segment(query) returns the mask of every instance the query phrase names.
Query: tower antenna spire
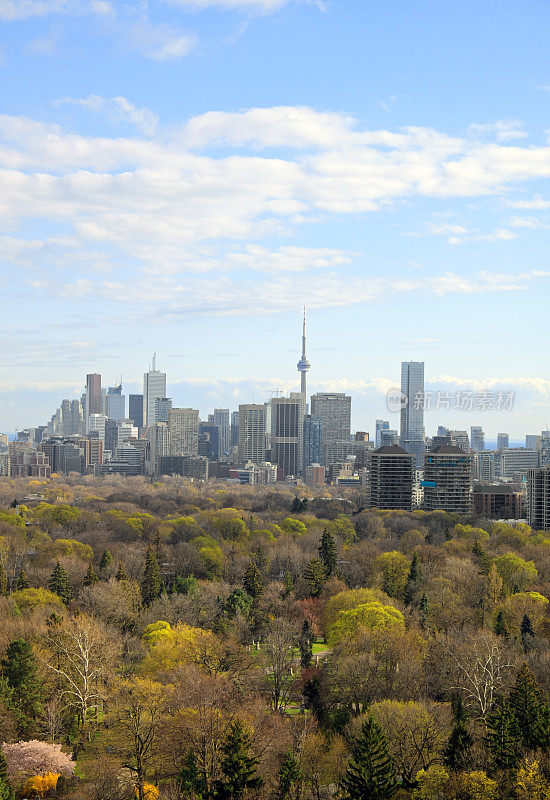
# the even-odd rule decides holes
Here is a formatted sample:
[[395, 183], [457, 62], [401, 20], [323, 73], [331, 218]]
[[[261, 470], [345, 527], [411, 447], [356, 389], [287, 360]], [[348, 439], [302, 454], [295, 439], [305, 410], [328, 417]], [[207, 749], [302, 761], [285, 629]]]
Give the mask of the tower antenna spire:
[[301, 358], [297, 365], [297, 368], [301, 376], [301, 388], [300, 390], [306, 400], [307, 395], [307, 372], [311, 367], [306, 355], [306, 308], [304, 305], [303, 314], [303, 322], [302, 345], [302, 353]]
[[156, 371], [156, 352], [155, 350], [153, 354], [152, 365], [152, 371]]

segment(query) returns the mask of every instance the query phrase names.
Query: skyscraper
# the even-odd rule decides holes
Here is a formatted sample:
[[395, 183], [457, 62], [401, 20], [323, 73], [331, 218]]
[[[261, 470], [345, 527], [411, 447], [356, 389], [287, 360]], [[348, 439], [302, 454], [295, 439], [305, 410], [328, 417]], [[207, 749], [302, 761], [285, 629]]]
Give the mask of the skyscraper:
[[300, 391], [306, 400], [307, 403], [307, 372], [310, 368], [310, 364], [306, 356], [306, 318], [305, 307], [304, 309], [302, 343], [302, 354], [300, 360], [297, 365], [297, 368], [301, 376], [301, 386]]
[[321, 464], [322, 452], [322, 423], [320, 419], [311, 415], [306, 415], [304, 419], [304, 444], [303, 471], [312, 464]]
[[509, 433], [497, 433], [497, 450], [505, 449], [509, 449]]
[[129, 416], [133, 421], [135, 426], [139, 428], [143, 427], [143, 394], [129, 394]]
[[171, 449], [171, 455], [182, 455], [189, 456], [198, 455], [199, 415], [198, 410], [187, 408], [177, 408], [169, 410], [169, 422]]
[[351, 432], [351, 397], [343, 393], [318, 393], [311, 396], [311, 414], [321, 420], [322, 432], [322, 465], [330, 466], [326, 458], [327, 448], [330, 449], [330, 444], [339, 441], [349, 440]]
[[423, 506], [425, 510], [432, 511], [440, 510], [465, 515], [471, 514], [473, 509], [472, 462], [472, 455], [452, 445], [443, 445], [432, 452], [426, 453], [424, 463], [424, 479], [422, 483], [424, 490], [424, 499]]
[[401, 391], [403, 398], [401, 409], [400, 442], [401, 446], [406, 452], [414, 454], [417, 468], [422, 468], [425, 449], [424, 424], [424, 362], [414, 362], [402, 362], [401, 369]]
[[120, 420], [125, 419], [125, 397], [122, 393], [122, 383], [116, 386], [108, 388], [106, 396], [106, 414], [109, 419]]
[[240, 404], [239, 408], [238, 429], [238, 460], [241, 465], [250, 462], [258, 464], [266, 461], [266, 406], [258, 404]]
[[223, 408], [214, 408], [213, 421], [214, 425], [219, 426], [219, 456], [229, 452], [230, 446], [230, 438], [231, 434], [230, 429], [230, 414], [229, 409]]
[[156, 352], [153, 357], [152, 367], [144, 376], [143, 405], [143, 426], [146, 427], [155, 422], [155, 399], [162, 398], [166, 397], [166, 374], [161, 372], [156, 369]]
[[375, 423], [375, 448], [378, 449], [381, 445], [381, 431], [390, 429], [390, 424], [388, 420], [377, 419]]
[[96, 373], [86, 375], [86, 398], [85, 403], [86, 427], [86, 431], [89, 431], [88, 421], [91, 414], [102, 414], [102, 408], [101, 375]]
[[172, 398], [160, 397], [156, 397], [154, 404], [154, 422], [169, 422], [169, 410], [173, 408]]
[[270, 403], [271, 411], [271, 460], [282, 472], [283, 476], [292, 475], [297, 476], [301, 475], [303, 456], [303, 431], [305, 412], [305, 393], [291, 393], [289, 397], [273, 398]]
[[367, 455], [365, 473], [366, 492], [369, 506], [380, 509], [390, 509], [411, 511], [413, 500], [414, 464], [414, 455], [408, 453], [398, 445], [380, 447]]
[[477, 452], [483, 451], [485, 449], [484, 432], [480, 426], [472, 426], [470, 439], [471, 445], [471, 449]]

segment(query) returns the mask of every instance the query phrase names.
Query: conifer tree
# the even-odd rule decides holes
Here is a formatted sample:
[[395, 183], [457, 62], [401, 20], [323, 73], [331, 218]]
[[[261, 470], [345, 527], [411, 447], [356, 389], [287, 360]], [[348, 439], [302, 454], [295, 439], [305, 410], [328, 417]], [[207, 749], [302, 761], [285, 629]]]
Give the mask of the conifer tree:
[[466, 726], [467, 716], [462, 697], [458, 696], [452, 699], [452, 704], [454, 719], [454, 725], [447, 744], [443, 753], [445, 765], [454, 771], [462, 771], [468, 768], [471, 762], [471, 750], [473, 743], [473, 739]]
[[243, 579], [243, 586], [247, 593], [255, 600], [262, 594], [264, 588], [261, 574], [254, 560], [249, 562], [249, 563], [245, 571]]
[[277, 793], [277, 800], [291, 800], [292, 796], [297, 797], [300, 789], [301, 773], [298, 761], [292, 752], [288, 752], [282, 761], [279, 771], [279, 783]]
[[303, 574], [304, 579], [308, 585], [311, 597], [317, 597], [320, 593], [326, 579], [326, 574], [323, 562], [319, 559], [315, 559], [310, 561]]
[[266, 574], [268, 569], [268, 559], [266, 554], [265, 549], [261, 543], [260, 543], [257, 548], [254, 555], [254, 560], [263, 578]]
[[15, 795], [10, 783], [7, 763], [2, 749], [0, 746], [0, 800], [15, 800]]
[[37, 663], [30, 643], [24, 639], [19, 639], [11, 642], [6, 651], [5, 658], [1, 661], [3, 675], [12, 692], [12, 696], [23, 715], [30, 720], [35, 720], [40, 713], [42, 697], [42, 683], [37, 674]]
[[313, 652], [312, 648], [313, 644], [313, 633], [308, 621], [305, 619], [299, 639], [300, 661], [301, 666], [304, 670], [310, 667], [312, 662]]
[[102, 555], [99, 566], [100, 572], [103, 572], [109, 566], [113, 559], [111, 554], [109, 550], [105, 549]]
[[331, 576], [335, 570], [337, 565], [337, 548], [333, 537], [325, 527], [318, 550], [320, 558], [323, 564], [325, 570], [325, 574], [328, 579]]
[[0, 558], [0, 596], [6, 596], [8, 591], [8, 585], [7, 576], [4, 564]]
[[518, 672], [516, 681], [509, 694], [509, 704], [513, 717], [515, 732], [526, 750], [533, 750], [539, 748], [544, 749], [550, 747], [550, 708], [538, 683], [535, 676], [525, 662]]
[[487, 718], [487, 725], [486, 744], [490, 759], [493, 772], [515, 769], [518, 763], [520, 754], [519, 741], [509, 703], [505, 700], [499, 700], [494, 705]]
[[202, 800], [208, 796], [208, 790], [206, 776], [200, 770], [198, 766], [195, 751], [189, 750], [179, 775], [179, 788], [184, 797], [188, 797], [194, 800]]
[[257, 774], [257, 767], [258, 759], [250, 755], [251, 737], [241, 721], [237, 719], [231, 725], [222, 747], [223, 755], [220, 766], [223, 778], [215, 782], [214, 793], [215, 800], [242, 800], [247, 790], [259, 788], [262, 784], [262, 780]]
[[115, 576], [115, 579], [120, 582], [121, 581], [129, 580], [129, 577], [125, 570], [124, 566], [122, 562], [119, 562], [119, 564], [117, 572]]
[[361, 733], [352, 746], [352, 758], [340, 783], [343, 800], [389, 800], [395, 794], [397, 787], [396, 775], [392, 759], [389, 754], [386, 740], [381, 728], [374, 719], [369, 718], [362, 723]]
[[523, 649], [525, 654], [526, 654], [535, 647], [535, 636], [530, 617], [526, 614], [524, 614], [520, 628], [520, 636]]
[[90, 562], [88, 569], [84, 578], [83, 585], [85, 586], [89, 586], [100, 581], [96, 573], [93, 568], [93, 566]]
[[66, 605], [70, 601], [72, 594], [72, 588], [70, 579], [64, 568], [60, 564], [58, 560], [56, 565], [48, 581], [48, 586], [51, 591], [59, 596]]
[[28, 577], [25, 570], [21, 569], [16, 585], [17, 590], [24, 590], [29, 588], [30, 586], [29, 582]]
[[159, 565], [156, 557], [153, 548], [149, 547], [147, 552], [143, 579], [141, 585], [141, 589], [142, 601], [145, 606], [149, 605], [161, 595], [163, 587], [163, 583], [161, 578]]
[[504, 613], [501, 609], [497, 615], [494, 626], [494, 631], [497, 636], [501, 636], [506, 639], [508, 638], [508, 632], [505, 619]]
[[490, 557], [484, 549], [478, 540], [476, 540], [473, 545], [472, 551], [477, 558], [479, 566], [479, 570], [480, 574], [484, 575], [488, 575], [491, 567], [492, 561]]
[[413, 601], [415, 592], [420, 581], [421, 575], [421, 568], [417, 553], [415, 551], [413, 557], [404, 590], [404, 601], [406, 605], [410, 605]]

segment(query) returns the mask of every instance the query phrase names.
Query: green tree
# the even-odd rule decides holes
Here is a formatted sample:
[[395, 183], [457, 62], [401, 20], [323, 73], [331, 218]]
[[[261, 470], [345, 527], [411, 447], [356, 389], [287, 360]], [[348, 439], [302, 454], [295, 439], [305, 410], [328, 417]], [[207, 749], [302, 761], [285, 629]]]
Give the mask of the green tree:
[[492, 564], [492, 560], [480, 543], [479, 540], [475, 540], [472, 550], [478, 562], [480, 574], [484, 575], [488, 575]]
[[461, 696], [455, 696], [452, 701], [454, 720], [454, 724], [448, 742], [443, 752], [444, 764], [454, 771], [457, 772], [467, 769], [471, 762], [473, 739], [467, 728], [467, 716], [465, 707]]
[[382, 553], [375, 558], [375, 567], [382, 575], [382, 588], [385, 593], [391, 597], [398, 598], [402, 598], [410, 571], [411, 563], [406, 555], [397, 551]]
[[301, 772], [297, 758], [289, 751], [283, 759], [279, 771], [279, 782], [276, 796], [278, 800], [291, 800], [299, 797], [301, 780]]
[[542, 749], [550, 747], [550, 707], [533, 673], [525, 662], [518, 672], [516, 681], [509, 694], [509, 705], [513, 716], [515, 732], [526, 750]]
[[421, 577], [421, 568], [417, 553], [414, 553], [404, 590], [403, 597], [405, 604], [408, 605], [412, 604], [414, 597], [419, 585]]
[[0, 746], [0, 800], [15, 800], [15, 795], [10, 783], [9, 779], [7, 763], [2, 749]]
[[264, 587], [261, 573], [255, 561], [251, 560], [246, 568], [243, 579], [243, 586], [247, 593], [255, 600], [259, 598], [263, 591]]
[[311, 597], [317, 597], [320, 593], [326, 580], [326, 575], [324, 563], [319, 559], [312, 559], [304, 571], [303, 576], [308, 586]]
[[497, 615], [494, 626], [494, 631], [497, 636], [501, 636], [506, 639], [508, 638], [508, 631], [505, 618], [504, 611], [500, 610]]
[[123, 581], [129, 580], [129, 577], [125, 570], [124, 566], [122, 562], [119, 562], [119, 564], [117, 572], [115, 576], [115, 579], [120, 582]]
[[143, 578], [141, 585], [141, 593], [144, 606], [148, 606], [162, 594], [163, 584], [160, 573], [160, 570], [156, 556], [152, 547], [148, 547]]
[[262, 784], [262, 780], [257, 774], [257, 767], [258, 759], [250, 755], [251, 741], [251, 736], [241, 721], [237, 719], [231, 724], [222, 748], [223, 755], [220, 766], [223, 778], [215, 782], [214, 791], [214, 800], [241, 800], [248, 789], [258, 789]]
[[196, 755], [193, 750], [189, 750], [179, 774], [179, 789], [183, 796], [192, 800], [201, 800], [208, 798], [208, 788], [205, 774], [199, 768]]
[[16, 585], [16, 590], [24, 590], [30, 588], [30, 586], [27, 574], [25, 570], [21, 569]]
[[392, 759], [389, 754], [386, 740], [381, 728], [371, 717], [363, 722], [360, 736], [354, 741], [351, 751], [352, 757], [346, 772], [342, 778], [340, 784], [343, 800], [389, 800], [395, 794], [397, 787], [396, 775]]
[[0, 557], [0, 596], [6, 596], [8, 591], [8, 584], [6, 571], [2, 560]]
[[516, 769], [519, 758], [519, 741], [509, 703], [505, 700], [500, 700], [495, 703], [487, 718], [487, 724], [486, 745], [493, 772]]
[[84, 578], [83, 585], [85, 586], [89, 586], [98, 582], [99, 578], [93, 568], [92, 564], [90, 562], [88, 569]]
[[308, 621], [305, 619], [299, 639], [300, 663], [302, 668], [306, 669], [310, 667], [312, 662], [313, 652], [312, 648], [314, 639], [312, 631]]
[[328, 578], [332, 575], [336, 568], [337, 562], [337, 550], [334, 538], [326, 528], [325, 528], [321, 538], [321, 541], [318, 549], [319, 555], [324, 567], [326, 576]]
[[520, 636], [523, 649], [525, 654], [534, 648], [535, 642], [535, 636], [530, 617], [526, 614], [524, 614], [520, 628]]
[[36, 720], [41, 710], [42, 696], [42, 683], [37, 674], [37, 663], [31, 646], [26, 639], [19, 639], [9, 643], [5, 657], [2, 661], [2, 672], [12, 692], [12, 697], [24, 716], [29, 720]]
[[56, 565], [48, 581], [48, 586], [51, 591], [59, 596], [66, 605], [70, 601], [72, 594], [72, 588], [70, 579], [64, 568], [60, 564], [58, 560]]
[[109, 550], [105, 549], [100, 560], [99, 568], [101, 573], [102, 572], [107, 569], [112, 562], [113, 558]]

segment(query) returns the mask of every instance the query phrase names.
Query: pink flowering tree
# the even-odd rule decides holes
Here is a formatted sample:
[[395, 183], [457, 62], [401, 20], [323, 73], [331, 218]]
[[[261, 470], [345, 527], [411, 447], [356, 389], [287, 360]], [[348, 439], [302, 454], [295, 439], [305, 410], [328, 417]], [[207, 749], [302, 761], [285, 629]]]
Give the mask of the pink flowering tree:
[[8, 744], [1, 744], [7, 762], [10, 779], [19, 783], [24, 782], [27, 778], [38, 775], [43, 775], [50, 772], [70, 777], [74, 772], [76, 765], [69, 755], [63, 752], [60, 745], [37, 740], [31, 740]]

